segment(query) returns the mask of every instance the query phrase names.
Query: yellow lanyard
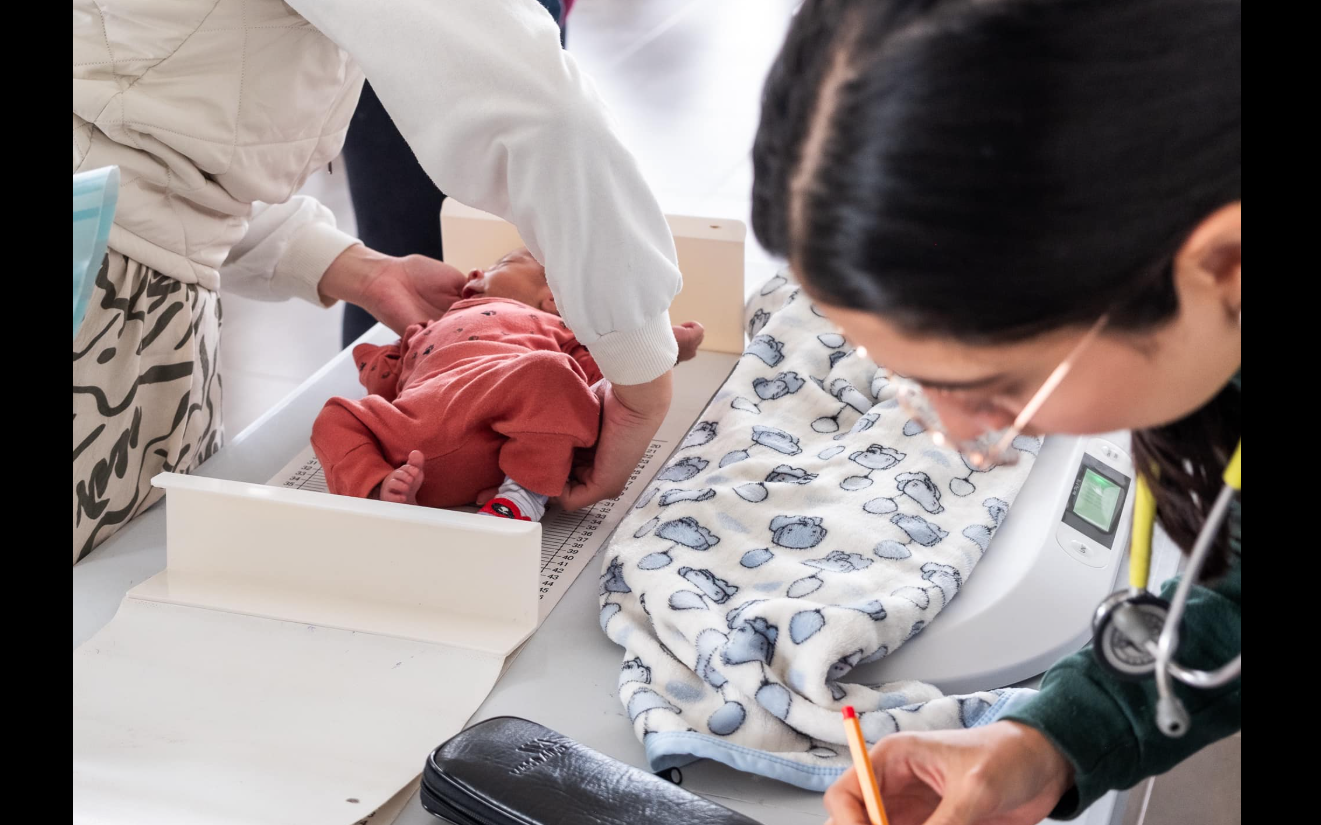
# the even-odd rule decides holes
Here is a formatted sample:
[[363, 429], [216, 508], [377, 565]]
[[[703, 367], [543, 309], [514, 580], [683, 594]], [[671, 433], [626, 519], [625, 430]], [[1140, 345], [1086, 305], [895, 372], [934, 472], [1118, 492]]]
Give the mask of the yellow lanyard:
[[[1152, 539], [1156, 515], [1156, 505], [1154, 497], [1144, 477], [1139, 473], [1135, 494], [1132, 537], [1130, 551], [1130, 586], [1135, 590], [1146, 590], [1148, 583], [1150, 568]], [[1225, 485], [1241, 493], [1241, 439], [1222, 475]], [[1205, 524], [1202, 529], [1218, 530], [1221, 524]]]

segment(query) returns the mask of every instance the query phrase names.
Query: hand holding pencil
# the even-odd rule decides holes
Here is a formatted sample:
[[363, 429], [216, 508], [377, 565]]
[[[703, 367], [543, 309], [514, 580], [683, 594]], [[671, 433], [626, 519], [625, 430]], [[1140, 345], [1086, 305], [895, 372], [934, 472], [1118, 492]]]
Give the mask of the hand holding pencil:
[[[850, 720], [845, 710], [845, 730], [856, 729], [859, 745], [852, 750], [856, 768], [843, 774], [827, 792], [824, 800], [831, 825], [1038, 825], [1072, 785], [1072, 769], [1066, 759], [1035, 729], [1013, 722], [1001, 722], [967, 730], [891, 734], [882, 738], [867, 755], [857, 713]], [[873, 805], [867, 800], [874, 787]]]

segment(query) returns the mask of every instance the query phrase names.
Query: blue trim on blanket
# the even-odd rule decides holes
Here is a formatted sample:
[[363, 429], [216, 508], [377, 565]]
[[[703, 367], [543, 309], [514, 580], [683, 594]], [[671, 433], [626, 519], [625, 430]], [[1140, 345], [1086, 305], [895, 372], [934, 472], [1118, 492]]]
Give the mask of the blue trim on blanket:
[[1034, 689], [1020, 688], [1006, 690], [999, 700], [970, 727], [981, 727], [1001, 719], [1010, 713], [1018, 710], [1035, 696], [1038, 691]]
[[[808, 790], [824, 792], [846, 768], [807, 765], [785, 757], [754, 749], [694, 731], [649, 733], [645, 741], [645, 750], [650, 768], [657, 772], [686, 766], [700, 759], [709, 759], [729, 766], [737, 770], [770, 778]], [[971, 727], [979, 727], [997, 720], [1035, 695], [1036, 691], [1027, 689], [1007, 689]]]
[[787, 758], [756, 750], [692, 731], [680, 732], [657, 732], [648, 736], [646, 742], [647, 757], [653, 772], [675, 767], [682, 767], [700, 759], [710, 759], [727, 765], [739, 771], [761, 775], [809, 790], [824, 792], [844, 770], [833, 767], [814, 767], [795, 762]]

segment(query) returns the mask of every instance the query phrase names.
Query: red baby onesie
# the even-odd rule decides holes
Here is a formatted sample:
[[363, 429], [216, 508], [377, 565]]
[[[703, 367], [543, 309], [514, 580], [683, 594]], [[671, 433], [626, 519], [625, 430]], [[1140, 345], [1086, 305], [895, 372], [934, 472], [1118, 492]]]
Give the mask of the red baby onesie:
[[498, 487], [507, 476], [530, 491], [549, 496], [560, 495], [568, 479], [575, 449], [594, 446], [599, 432], [600, 402], [590, 386], [602, 378], [593, 359], [557, 316], [509, 299], [478, 298], [457, 302], [443, 317], [425, 326], [411, 325], [398, 343], [389, 346], [359, 345], [353, 353], [363, 384], [371, 394], [359, 400], [331, 398], [313, 426], [312, 444], [332, 493], [365, 498], [416, 449], [425, 455], [424, 479], [416, 497], [419, 505], [445, 507], [473, 504], [480, 492]]

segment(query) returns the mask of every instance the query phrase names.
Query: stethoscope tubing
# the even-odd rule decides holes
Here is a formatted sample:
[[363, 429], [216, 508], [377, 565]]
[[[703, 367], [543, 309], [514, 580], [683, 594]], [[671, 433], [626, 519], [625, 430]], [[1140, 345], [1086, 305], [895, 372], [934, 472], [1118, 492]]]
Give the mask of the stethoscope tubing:
[[[1192, 722], [1183, 704], [1175, 694], [1175, 681], [1197, 690], [1222, 687], [1241, 677], [1241, 652], [1214, 670], [1197, 670], [1182, 665], [1175, 660], [1180, 645], [1180, 627], [1193, 587], [1198, 581], [1241, 486], [1241, 441], [1224, 472], [1224, 485], [1219, 491], [1189, 554], [1188, 563], [1168, 604], [1147, 590], [1147, 577], [1150, 571], [1151, 537], [1155, 522], [1155, 502], [1141, 477], [1138, 481], [1130, 556], [1131, 579], [1128, 593], [1116, 593], [1100, 605], [1093, 621], [1094, 651], [1103, 665], [1121, 678], [1154, 676], [1158, 697], [1156, 708], [1157, 727], [1169, 737], [1183, 736]], [[1115, 645], [1111, 630], [1147, 654], [1150, 670], [1128, 661]], [[1160, 629], [1150, 627], [1149, 622], [1159, 613]]]
[[1155, 647], [1155, 674], [1158, 691], [1162, 698], [1173, 697], [1173, 678], [1194, 688], [1215, 688], [1230, 682], [1241, 675], [1241, 652], [1231, 661], [1212, 671], [1194, 670], [1182, 667], [1173, 660], [1178, 647], [1180, 624], [1191, 591], [1210, 552], [1220, 528], [1225, 521], [1236, 491], [1227, 483], [1221, 490], [1195, 543], [1185, 575], [1181, 577]]

